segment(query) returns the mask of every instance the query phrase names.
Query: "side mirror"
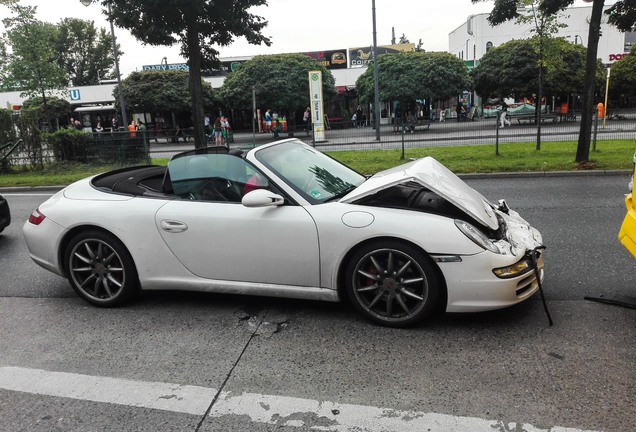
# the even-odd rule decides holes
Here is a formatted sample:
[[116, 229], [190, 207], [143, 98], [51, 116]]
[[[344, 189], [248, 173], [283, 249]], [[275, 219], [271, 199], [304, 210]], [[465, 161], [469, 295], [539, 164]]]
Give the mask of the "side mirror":
[[264, 189], [257, 189], [250, 192], [243, 196], [242, 200], [242, 204], [246, 207], [259, 207], [278, 206], [284, 204], [284, 199], [283, 197], [268, 190]]

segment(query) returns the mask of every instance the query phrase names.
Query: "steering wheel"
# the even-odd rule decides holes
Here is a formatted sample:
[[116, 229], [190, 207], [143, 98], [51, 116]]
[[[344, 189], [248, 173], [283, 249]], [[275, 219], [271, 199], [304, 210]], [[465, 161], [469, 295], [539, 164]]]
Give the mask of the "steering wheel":
[[192, 200], [219, 201], [229, 201], [218, 189], [216, 185], [220, 179], [216, 178], [212, 178], [210, 179], [205, 179], [190, 192], [189, 197]]

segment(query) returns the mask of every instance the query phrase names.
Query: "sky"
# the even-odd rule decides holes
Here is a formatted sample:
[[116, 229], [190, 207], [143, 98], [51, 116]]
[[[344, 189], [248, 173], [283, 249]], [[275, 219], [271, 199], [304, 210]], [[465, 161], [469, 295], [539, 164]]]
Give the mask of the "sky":
[[[372, 0], [269, 0], [268, 5], [250, 9], [252, 13], [264, 17], [269, 23], [262, 33], [272, 39], [271, 47], [251, 45], [241, 38], [229, 46], [217, 47], [221, 58], [268, 54], [329, 50], [373, 45]], [[474, 4], [469, 0], [376, 0], [377, 45], [389, 45], [394, 28], [396, 40], [403, 34], [416, 45], [421, 38], [425, 51], [448, 51], [448, 33], [464, 23], [470, 15], [491, 12], [494, 1], [484, 1]], [[127, 30], [115, 27], [115, 35], [124, 53], [120, 59], [120, 71], [124, 77], [135, 70], [141, 70], [143, 65], [160, 64], [165, 56], [168, 63], [181, 63], [185, 61], [179, 54], [179, 46], [166, 47], [145, 46], [135, 39]], [[21, 4], [37, 6], [37, 15], [40, 20], [55, 23], [66, 17], [71, 17], [94, 21], [97, 27], [105, 27], [109, 32], [109, 24], [98, 3], [85, 7], [77, 0], [21, 0]], [[8, 13], [5, 7], [0, 7], [0, 19]], [[586, 5], [583, 0], [576, 0], [574, 6]]]

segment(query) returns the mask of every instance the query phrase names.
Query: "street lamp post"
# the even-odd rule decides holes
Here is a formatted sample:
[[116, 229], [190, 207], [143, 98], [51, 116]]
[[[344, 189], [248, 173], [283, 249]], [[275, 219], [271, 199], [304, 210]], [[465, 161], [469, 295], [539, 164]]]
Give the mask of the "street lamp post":
[[[108, 11], [108, 17], [110, 24], [112, 43], [113, 54], [115, 63], [115, 70], [117, 78], [119, 99], [123, 126], [127, 125], [127, 117], [123, 93], [120, 70], [119, 67], [119, 58], [117, 50], [116, 38], [115, 36], [114, 27], [111, 10], [111, 3], [107, 3]], [[81, 4], [87, 7], [93, 3], [93, 0], [80, 0]]]
[[379, 96], [379, 79], [378, 66], [377, 43], [376, 20], [376, 15], [375, 0], [372, 0], [372, 11], [373, 33], [373, 44], [374, 88], [374, 121], [376, 132], [376, 141], [380, 141], [380, 119]]

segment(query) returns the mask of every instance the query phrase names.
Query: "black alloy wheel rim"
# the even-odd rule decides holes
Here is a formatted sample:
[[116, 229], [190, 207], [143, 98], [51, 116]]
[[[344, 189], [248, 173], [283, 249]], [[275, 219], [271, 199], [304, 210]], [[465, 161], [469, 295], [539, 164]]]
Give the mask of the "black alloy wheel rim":
[[106, 301], [117, 297], [123, 288], [125, 281], [125, 271], [120, 255], [107, 243], [98, 239], [85, 239], [78, 243], [70, 253], [69, 271], [77, 288], [93, 299], [100, 301]]
[[353, 273], [353, 292], [360, 306], [371, 315], [380, 320], [388, 322], [401, 322], [409, 320], [417, 316], [426, 305], [429, 293], [429, 286], [425, 271], [415, 259], [407, 254], [397, 249], [379, 249], [366, 254], [357, 264]]

